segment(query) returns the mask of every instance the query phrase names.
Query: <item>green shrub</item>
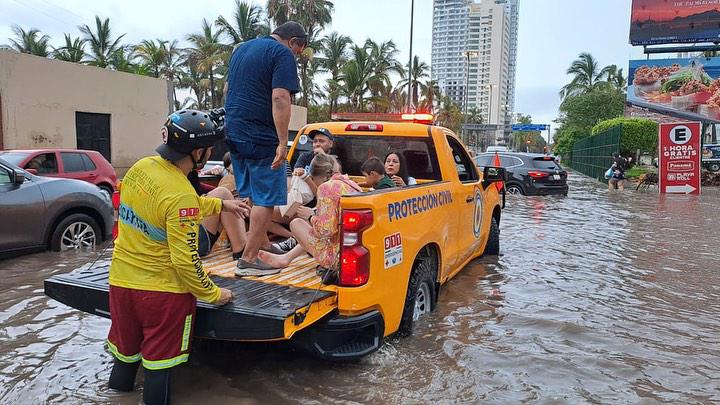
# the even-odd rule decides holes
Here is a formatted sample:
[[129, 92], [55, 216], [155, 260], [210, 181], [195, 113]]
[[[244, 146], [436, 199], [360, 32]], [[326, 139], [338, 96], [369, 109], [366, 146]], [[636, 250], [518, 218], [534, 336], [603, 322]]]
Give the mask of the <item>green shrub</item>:
[[593, 127], [592, 132], [593, 135], [603, 132], [614, 126], [623, 125], [623, 131], [621, 139], [620, 152], [623, 156], [634, 156], [637, 149], [643, 152], [647, 152], [654, 156], [656, 154], [658, 138], [658, 124], [654, 121], [642, 118], [631, 118], [620, 117], [602, 121]]

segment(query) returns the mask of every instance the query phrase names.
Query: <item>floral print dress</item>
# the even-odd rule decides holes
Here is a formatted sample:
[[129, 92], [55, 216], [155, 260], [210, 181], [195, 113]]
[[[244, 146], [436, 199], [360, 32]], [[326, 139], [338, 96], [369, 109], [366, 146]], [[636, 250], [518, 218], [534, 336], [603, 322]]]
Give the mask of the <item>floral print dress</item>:
[[322, 267], [329, 269], [339, 269], [340, 238], [340, 212], [339, 201], [342, 196], [363, 191], [359, 186], [345, 175], [335, 174], [332, 178], [318, 187], [316, 196], [317, 200], [316, 213], [311, 219], [312, 230], [310, 234], [310, 243], [316, 252], [315, 259]]

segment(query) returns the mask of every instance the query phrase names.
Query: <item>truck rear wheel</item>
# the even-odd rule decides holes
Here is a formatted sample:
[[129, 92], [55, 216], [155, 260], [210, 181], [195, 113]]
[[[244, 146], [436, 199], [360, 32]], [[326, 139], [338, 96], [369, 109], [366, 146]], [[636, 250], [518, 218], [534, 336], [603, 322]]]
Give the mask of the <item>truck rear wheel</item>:
[[500, 237], [499, 239], [500, 232], [498, 224], [495, 218], [492, 218], [491, 223], [488, 239], [483, 255], [498, 255], [500, 248]]
[[436, 303], [436, 273], [432, 266], [433, 261], [428, 258], [423, 258], [416, 262], [407, 290], [406, 299], [400, 325], [398, 332], [401, 336], [410, 336], [412, 332], [414, 322], [433, 310]]

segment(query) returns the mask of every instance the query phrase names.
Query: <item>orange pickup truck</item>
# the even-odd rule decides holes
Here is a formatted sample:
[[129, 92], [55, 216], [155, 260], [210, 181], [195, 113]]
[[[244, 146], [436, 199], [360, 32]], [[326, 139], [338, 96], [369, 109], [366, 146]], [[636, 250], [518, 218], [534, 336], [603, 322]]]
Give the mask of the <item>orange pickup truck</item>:
[[[220, 286], [232, 289], [236, 298], [231, 304], [221, 307], [202, 302], [198, 303], [195, 330], [196, 338], [248, 341], [290, 341], [326, 359], [354, 359], [371, 353], [381, 347], [384, 337], [396, 333], [409, 334], [415, 322], [436, 307], [439, 289], [471, 260], [484, 254], [497, 255], [499, 250], [499, 226], [501, 218], [501, 197], [495, 183], [504, 180], [504, 169], [489, 166], [481, 173], [456, 135], [442, 127], [417, 123], [379, 122], [332, 122], [308, 125], [300, 131], [289, 153], [289, 161], [294, 164], [300, 152], [312, 148], [306, 134], [318, 127], [328, 128], [335, 136], [334, 150], [347, 174], [359, 177], [361, 164], [370, 156], [384, 157], [390, 149], [404, 154], [410, 176], [416, 178], [418, 185], [364, 192], [341, 198], [341, 265], [337, 281], [333, 284], [321, 280], [312, 257], [298, 258], [279, 274], [260, 278], [234, 278], [235, 264], [228, 249], [218, 249], [204, 260], [205, 269]], [[44, 282], [47, 295], [72, 307], [109, 318], [107, 272], [108, 262], [98, 266], [52, 277]]]

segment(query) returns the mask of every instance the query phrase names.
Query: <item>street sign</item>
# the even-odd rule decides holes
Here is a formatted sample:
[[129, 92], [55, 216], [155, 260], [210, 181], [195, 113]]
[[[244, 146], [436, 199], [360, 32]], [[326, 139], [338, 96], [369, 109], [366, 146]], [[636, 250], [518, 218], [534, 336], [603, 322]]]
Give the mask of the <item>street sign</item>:
[[680, 123], [665, 123], [659, 125], [659, 193], [700, 194], [701, 172], [701, 122], [682, 122]]
[[515, 131], [544, 131], [549, 129], [549, 125], [545, 124], [513, 124], [512, 126], [512, 130]]

